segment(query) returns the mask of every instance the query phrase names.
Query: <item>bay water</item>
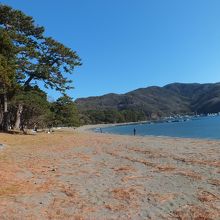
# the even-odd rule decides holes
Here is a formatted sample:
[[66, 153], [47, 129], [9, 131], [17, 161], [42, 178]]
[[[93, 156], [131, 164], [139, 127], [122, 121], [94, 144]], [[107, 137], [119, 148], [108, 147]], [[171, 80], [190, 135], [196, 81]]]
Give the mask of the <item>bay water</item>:
[[[202, 117], [190, 118], [186, 120], [179, 120], [171, 122], [142, 123], [138, 124], [121, 125], [102, 128], [101, 131], [104, 133], [109, 133], [125, 135], [134, 135], [134, 128], [136, 131], [136, 135], [145, 136], [151, 135], [156, 136], [181, 137], [179, 138], [191, 138], [214, 139], [220, 139], [220, 116], [208, 116], [206, 117]], [[96, 132], [99, 132], [100, 129], [96, 129]]]

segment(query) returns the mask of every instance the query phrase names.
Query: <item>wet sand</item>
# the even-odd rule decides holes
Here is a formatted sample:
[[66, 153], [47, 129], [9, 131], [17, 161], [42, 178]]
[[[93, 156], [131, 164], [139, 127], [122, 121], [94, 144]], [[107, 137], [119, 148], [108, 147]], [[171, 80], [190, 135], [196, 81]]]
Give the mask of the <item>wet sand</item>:
[[93, 219], [182, 219], [186, 220], [191, 219], [220, 219], [220, 141], [213, 141], [190, 139], [186, 139], [122, 136], [118, 135], [98, 134], [87, 132], [83, 128], [75, 131], [57, 131], [51, 134], [21, 135], [0, 134], [0, 143], [7, 146], [0, 150], [0, 219]]

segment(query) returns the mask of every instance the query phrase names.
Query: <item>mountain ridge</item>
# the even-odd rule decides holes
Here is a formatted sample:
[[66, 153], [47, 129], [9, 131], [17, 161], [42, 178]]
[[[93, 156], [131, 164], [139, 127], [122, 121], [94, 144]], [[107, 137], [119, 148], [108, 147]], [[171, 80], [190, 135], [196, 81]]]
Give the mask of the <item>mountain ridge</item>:
[[81, 98], [76, 100], [75, 102], [80, 112], [83, 114], [93, 111], [114, 111], [118, 112], [129, 111], [138, 112], [143, 115], [143, 119], [155, 118], [177, 114], [192, 114], [196, 112], [202, 114], [213, 113], [220, 112], [220, 83], [218, 82], [216, 83], [207, 83], [203, 84], [197, 83], [172, 83], [161, 87], [159, 86], [152, 86], [144, 88], [140, 88], [123, 94], [110, 93], [102, 96], [96, 96], [85, 98]]

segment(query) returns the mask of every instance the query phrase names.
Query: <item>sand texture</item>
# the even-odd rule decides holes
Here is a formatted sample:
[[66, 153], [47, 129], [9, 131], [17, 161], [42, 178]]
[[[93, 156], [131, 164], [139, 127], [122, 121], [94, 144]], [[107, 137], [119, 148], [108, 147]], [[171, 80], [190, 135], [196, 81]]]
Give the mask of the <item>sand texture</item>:
[[78, 220], [91, 219], [103, 220], [108, 219], [156, 219], [205, 220], [220, 219], [220, 142], [216, 141], [186, 139], [143, 137], [121, 136], [117, 135], [97, 134], [75, 131], [55, 132], [51, 134], [21, 135], [0, 134], [0, 141], [5, 147], [0, 149], [0, 219], [33, 219], [74, 219]]

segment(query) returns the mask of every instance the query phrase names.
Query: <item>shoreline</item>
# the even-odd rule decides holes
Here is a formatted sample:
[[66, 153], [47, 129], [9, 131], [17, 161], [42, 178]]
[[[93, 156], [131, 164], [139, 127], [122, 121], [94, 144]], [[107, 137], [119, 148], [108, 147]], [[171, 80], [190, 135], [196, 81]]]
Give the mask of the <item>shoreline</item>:
[[[163, 119], [156, 120], [150, 121], [151, 120], [145, 121], [132, 122], [118, 123], [101, 124], [84, 125], [77, 128], [76, 129], [80, 131], [88, 130], [97, 128], [101, 128], [117, 126], [121, 126], [132, 125], [140, 124], [157, 123], [164, 123], [168, 122], [166, 121], [167, 119], [165, 118]], [[196, 118], [201, 118], [205, 116], [203, 115], [199, 116], [199, 117], [197, 116]], [[194, 117], [196, 116], [192, 116], [192, 118]], [[171, 136], [166, 136], [169, 137]], [[217, 116], [219, 116], [218, 114]], [[206, 117], [208, 117], [207, 115]], [[181, 119], [180, 117], [179, 119]], [[164, 137], [166, 137], [165, 135]]]
[[[136, 134], [135, 136], [132, 134], [122, 134], [103, 132], [97, 132], [93, 130], [103, 128], [109, 127], [129, 125], [138, 124], [136, 123], [121, 123], [117, 124], [117, 123], [115, 124], [106, 124], [88, 125], [84, 125], [79, 127], [75, 129], [75, 131], [82, 132], [84, 132], [94, 134], [100, 134], [122, 136], [135, 137], [152, 138], [166, 139], [181, 140], [188, 140], [207, 141], [211, 141], [220, 142], [220, 139], [205, 138], [191, 137], [187, 137], [169, 136], [165, 136], [159, 135], [161, 136], [153, 135], [140, 135]], [[141, 122], [140, 124], [143, 123], [145, 122]]]
[[151, 121], [139, 121], [141, 122], [136, 122], [120, 123], [104, 124], [100, 124], [88, 125], [84, 125], [77, 128], [76, 129], [76, 130], [81, 131], [92, 131], [92, 129], [104, 128], [108, 127], [121, 126], [132, 125], [141, 124], [148, 123]]

